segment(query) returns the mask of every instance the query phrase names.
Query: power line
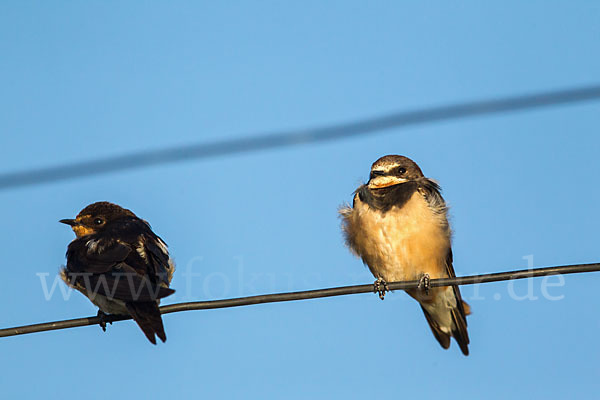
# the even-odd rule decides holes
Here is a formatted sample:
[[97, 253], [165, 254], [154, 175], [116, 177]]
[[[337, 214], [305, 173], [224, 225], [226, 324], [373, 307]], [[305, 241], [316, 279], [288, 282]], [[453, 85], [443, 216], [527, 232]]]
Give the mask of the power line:
[[439, 121], [516, 111], [600, 99], [600, 85], [596, 85], [555, 91], [541, 92], [525, 95], [452, 104], [443, 106], [398, 112], [362, 120], [322, 127], [264, 134], [250, 137], [224, 140], [208, 143], [193, 144], [149, 151], [136, 152], [92, 160], [6, 173], [0, 175], [0, 190], [25, 186], [29, 186], [106, 173], [218, 156], [336, 140], [396, 128]]
[[[365, 284], [363, 285], [347, 286], [331, 288], [245, 297], [219, 300], [191, 302], [168, 305], [160, 307], [162, 314], [186, 311], [226, 308], [268, 303], [291, 301], [365, 293], [374, 292], [374, 284]], [[431, 287], [455, 285], [464, 285], [485, 283], [564, 274], [600, 271], [600, 263], [548, 267], [460, 277], [441, 279], [433, 279], [429, 282]], [[0, 337], [13, 336], [38, 332], [71, 328], [99, 324], [101, 321], [99, 317], [91, 317], [51, 322], [10, 328], [0, 329]], [[387, 283], [390, 290], [402, 290], [418, 288], [419, 281], [408, 281]], [[128, 316], [108, 315], [104, 319], [107, 323], [132, 319]]]

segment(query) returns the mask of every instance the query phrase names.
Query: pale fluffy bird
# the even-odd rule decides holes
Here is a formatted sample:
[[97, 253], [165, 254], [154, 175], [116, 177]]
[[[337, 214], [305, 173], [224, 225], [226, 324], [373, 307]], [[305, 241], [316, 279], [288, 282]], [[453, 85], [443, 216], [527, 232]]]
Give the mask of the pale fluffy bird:
[[343, 230], [347, 245], [366, 264], [377, 279], [376, 283], [382, 299], [386, 289], [386, 282], [420, 280], [421, 284], [419, 288], [406, 291], [419, 302], [434, 335], [442, 347], [446, 349], [450, 346], [450, 337], [454, 337], [463, 353], [467, 356], [469, 340], [466, 318], [471, 309], [462, 299], [458, 286], [429, 288], [429, 279], [455, 277], [452, 258], [451, 231], [448, 221], [448, 210], [437, 183], [425, 177], [417, 164], [407, 157], [396, 155], [380, 157], [372, 166], [369, 181], [356, 190], [352, 207], [346, 205], [340, 209]]

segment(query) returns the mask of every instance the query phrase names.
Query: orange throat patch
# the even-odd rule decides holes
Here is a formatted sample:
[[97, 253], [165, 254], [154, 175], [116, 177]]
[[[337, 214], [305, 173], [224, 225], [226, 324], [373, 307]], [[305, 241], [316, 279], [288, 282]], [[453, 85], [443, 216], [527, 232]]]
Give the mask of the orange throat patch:
[[75, 233], [78, 238], [89, 235], [95, 233], [94, 229], [90, 228], [81, 225], [77, 225], [72, 227], [72, 229]]

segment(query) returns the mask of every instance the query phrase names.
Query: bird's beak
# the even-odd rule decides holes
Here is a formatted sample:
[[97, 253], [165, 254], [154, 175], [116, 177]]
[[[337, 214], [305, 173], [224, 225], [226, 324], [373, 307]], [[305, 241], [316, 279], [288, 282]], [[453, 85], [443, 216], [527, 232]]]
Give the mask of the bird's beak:
[[382, 176], [386, 175], [385, 174], [383, 171], [379, 171], [375, 170], [376, 171], [371, 171], [369, 178], [368, 183], [370, 182], [377, 177]]
[[63, 223], [72, 226], [76, 226], [80, 224], [74, 219], [63, 219], [58, 222]]

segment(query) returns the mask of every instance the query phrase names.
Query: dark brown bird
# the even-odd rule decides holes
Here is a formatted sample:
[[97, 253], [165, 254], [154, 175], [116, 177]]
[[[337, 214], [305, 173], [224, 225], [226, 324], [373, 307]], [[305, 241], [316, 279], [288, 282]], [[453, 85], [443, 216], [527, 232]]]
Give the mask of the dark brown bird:
[[372, 165], [369, 182], [356, 190], [352, 207], [344, 206], [340, 211], [346, 241], [351, 250], [360, 257], [377, 279], [376, 284], [382, 300], [386, 289], [386, 282], [420, 280], [419, 289], [407, 290], [408, 294], [419, 302], [434, 335], [442, 347], [446, 349], [450, 346], [450, 337], [454, 337], [464, 354], [468, 355], [469, 340], [466, 317], [470, 312], [469, 306], [463, 302], [458, 286], [429, 288], [429, 278], [455, 278], [451, 245], [451, 232], [447, 217], [447, 208], [437, 183], [425, 177], [418, 165], [407, 157], [395, 155], [389, 155], [379, 159]]
[[[87, 206], [73, 219], [64, 219], [60, 222], [71, 226], [77, 237], [70, 243], [66, 255], [68, 264], [61, 272], [62, 279], [70, 286], [83, 293], [100, 309], [98, 314], [102, 317], [106, 314], [130, 315], [140, 327], [151, 343], [156, 344], [155, 334], [164, 342], [166, 337], [158, 305], [161, 299], [175, 292], [169, 286], [174, 270], [174, 265], [169, 256], [167, 246], [163, 240], [152, 231], [150, 225], [129, 210], [108, 202], [98, 202]], [[104, 320], [100, 325], [105, 329]]]

